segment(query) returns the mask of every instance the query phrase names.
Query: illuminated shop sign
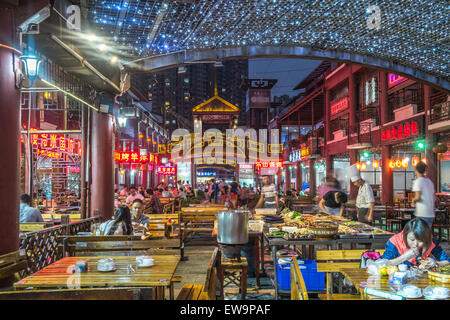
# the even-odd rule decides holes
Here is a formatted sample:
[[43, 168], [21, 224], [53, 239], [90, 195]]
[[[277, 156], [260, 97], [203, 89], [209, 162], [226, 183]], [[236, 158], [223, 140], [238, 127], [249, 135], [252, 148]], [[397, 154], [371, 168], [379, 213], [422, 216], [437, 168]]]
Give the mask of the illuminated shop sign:
[[309, 157], [310, 155], [310, 148], [308, 147], [304, 147], [306, 148], [301, 148], [300, 150], [296, 150], [291, 153], [289, 157], [289, 161], [292, 162], [296, 162], [302, 160]]
[[177, 173], [176, 167], [164, 166], [158, 166], [157, 169], [157, 174], [162, 175], [174, 175], [174, 177]]
[[251, 164], [239, 164], [239, 169], [244, 170], [249, 170], [253, 169], [253, 165]]
[[69, 154], [80, 156], [82, 155], [82, 142], [77, 139], [69, 138], [63, 135], [43, 133], [39, 134], [34, 132], [31, 136], [31, 141], [32, 147], [36, 149], [38, 155], [47, 157], [52, 158], [62, 158], [66, 155], [71, 155]]
[[197, 176], [202, 177], [216, 176], [216, 172], [212, 171], [203, 171], [201, 172], [197, 172]]
[[138, 152], [123, 152], [115, 151], [115, 161], [118, 162], [123, 163], [144, 164], [150, 162], [155, 162], [156, 164], [156, 157], [152, 154], [143, 155]]
[[255, 167], [258, 169], [265, 168], [281, 168], [282, 166], [282, 162], [274, 161], [258, 161], [255, 163]]
[[330, 112], [332, 116], [333, 115], [345, 110], [348, 108], [348, 98], [346, 97], [336, 102], [331, 104]]
[[416, 120], [412, 120], [398, 125], [395, 125], [388, 129], [382, 129], [381, 134], [381, 140], [385, 142], [401, 140], [405, 139], [418, 137], [422, 134], [421, 121]]
[[390, 88], [398, 84], [407, 80], [407, 78], [394, 74], [390, 73], [388, 75], [388, 87]]

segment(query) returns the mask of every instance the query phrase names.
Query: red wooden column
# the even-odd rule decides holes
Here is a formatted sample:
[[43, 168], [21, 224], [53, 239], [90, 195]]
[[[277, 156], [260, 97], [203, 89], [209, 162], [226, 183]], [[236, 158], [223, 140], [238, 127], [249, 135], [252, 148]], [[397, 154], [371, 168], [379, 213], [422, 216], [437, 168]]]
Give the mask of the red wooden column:
[[392, 156], [392, 146], [382, 146], [382, 159], [381, 164], [382, 176], [381, 199], [382, 205], [393, 205], [393, 169], [390, 168], [388, 164]]
[[[349, 69], [349, 73], [348, 77], [349, 81], [349, 125], [350, 129], [347, 134], [352, 134], [354, 130], [359, 123], [357, 123], [357, 100], [356, 81], [355, 76], [352, 70], [352, 66], [350, 64]], [[350, 164], [352, 165], [359, 161], [358, 152], [355, 150], [349, 150], [350, 158]], [[350, 199], [356, 199], [357, 193], [357, 188], [350, 182]]]
[[296, 165], [296, 187], [297, 191], [302, 189], [302, 170], [300, 162], [297, 162]]
[[284, 167], [285, 171], [285, 178], [284, 191], [291, 190], [291, 175], [289, 165], [285, 165]]
[[[14, 61], [19, 68], [19, 55], [13, 51], [4, 47], [0, 47], [0, 95], [1, 99], [0, 112], [0, 154], [0, 239], [0, 255], [15, 251], [19, 249], [19, 191], [20, 173], [19, 168], [20, 116], [20, 90], [15, 87]], [[14, 10], [11, 8], [0, 7], [0, 43], [9, 46], [15, 46], [15, 31]]]
[[328, 155], [327, 143], [330, 139], [330, 134], [331, 136], [330, 129], [330, 93], [328, 89], [326, 87], [325, 92], [325, 137], [324, 141], [325, 147], [324, 154], [326, 158], [326, 175], [332, 175], [333, 173], [332, 156]]
[[310, 182], [309, 180], [310, 195], [313, 197], [315, 197], [316, 193], [316, 175], [314, 166], [315, 162], [315, 160], [314, 159], [310, 159], [310, 168], [309, 166], [310, 174]]
[[91, 217], [99, 213], [103, 221], [111, 218], [114, 211], [114, 157], [113, 140], [114, 136], [113, 129], [113, 121], [110, 115], [98, 112], [92, 111], [92, 139], [91, 143], [92, 167], [91, 208]]
[[431, 92], [432, 88], [428, 85], [424, 85], [424, 102], [425, 118], [426, 148], [425, 155], [428, 168], [426, 174], [429, 179], [433, 182], [435, 188], [435, 192], [439, 192], [438, 179], [438, 174], [439, 160], [436, 153], [433, 152], [432, 149], [437, 143], [436, 135], [428, 131], [428, 125], [430, 124], [431, 110]]
[[145, 165], [145, 169], [143, 170], [142, 171], [142, 186], [144, 189], [145, 191], [148, 187], [148, 174], [147, 165]]
[[[380, 164], [382, 173], [381, 200], [383, 205], [388, 205], [393, 204], [393, 171], [388, 165], [389, 161], [392, 156], [392, 147], [384, 144], [381, 148], [381, 158], [382, 160]], [[379, 73], [380, 93], [380, 118], [381, 126], [389, 121], [388, 91], [388, 82], [387, 75], [384, 71]]]

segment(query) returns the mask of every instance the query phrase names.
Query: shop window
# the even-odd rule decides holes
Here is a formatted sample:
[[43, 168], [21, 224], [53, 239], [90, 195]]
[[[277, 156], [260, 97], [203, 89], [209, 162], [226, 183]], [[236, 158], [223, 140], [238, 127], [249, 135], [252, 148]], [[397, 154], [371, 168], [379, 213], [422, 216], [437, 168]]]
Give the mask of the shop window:
[[338, 158], [333, 160], [333, 172], [337, 179], [340, 183], [342, 190], [347, 191], [345, 192], [350, 193], [350, 178], [348, 175], [347, 170], [350, 165], [350, 159], [348, 158]]
[[360, 80], [362, 81], [358, 84], [359, 106], [361, 110], [370, 106], [374, 106], [378, 104], [378, 77], [374, 74], [370, 74], [372, 75], [367, 75]]

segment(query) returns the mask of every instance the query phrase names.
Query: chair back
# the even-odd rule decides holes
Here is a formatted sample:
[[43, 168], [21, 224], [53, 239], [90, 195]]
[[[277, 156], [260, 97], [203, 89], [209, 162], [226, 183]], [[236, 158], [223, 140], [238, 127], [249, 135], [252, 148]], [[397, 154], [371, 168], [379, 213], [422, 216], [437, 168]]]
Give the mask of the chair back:
[[298, 263], [297, 259], [292, 259], [291, 266], [291, 300], [309, 300], [307, 291], [305, 283], [301, 272]]

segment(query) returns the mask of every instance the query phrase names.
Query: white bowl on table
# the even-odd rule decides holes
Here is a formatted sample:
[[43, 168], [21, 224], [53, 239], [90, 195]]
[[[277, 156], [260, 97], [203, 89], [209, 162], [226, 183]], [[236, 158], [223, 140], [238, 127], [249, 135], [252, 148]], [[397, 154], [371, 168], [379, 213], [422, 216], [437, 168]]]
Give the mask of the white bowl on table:
[[149, 267], [154, 265], [154, 260], [152, 257], [143, 255], [145, 256], [137, 256], [136, 259], [136, 265], [139, 267]]

